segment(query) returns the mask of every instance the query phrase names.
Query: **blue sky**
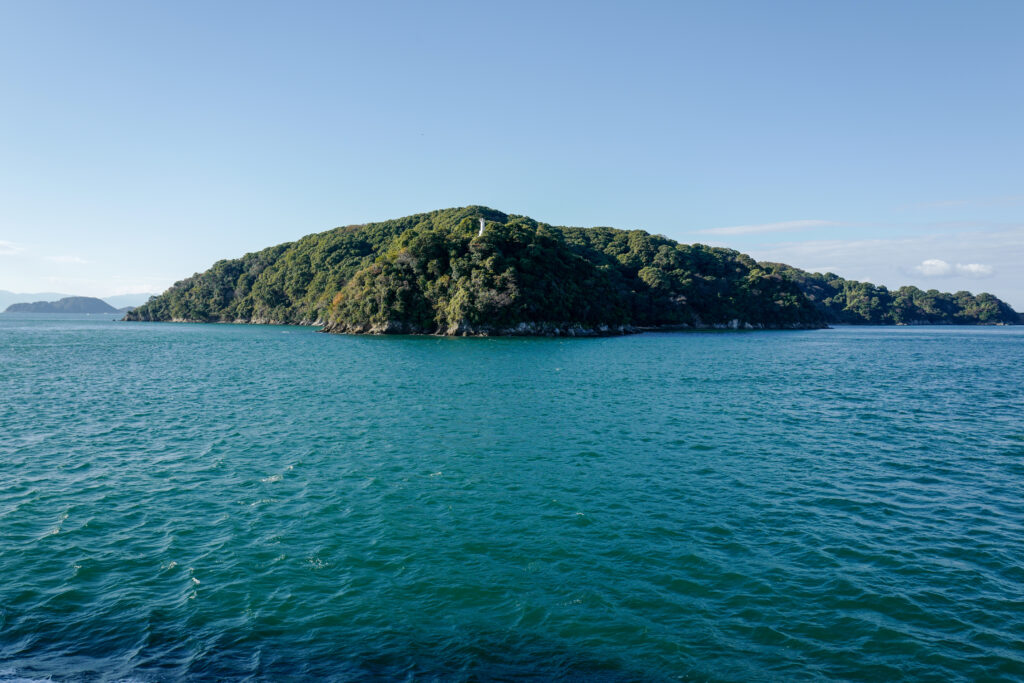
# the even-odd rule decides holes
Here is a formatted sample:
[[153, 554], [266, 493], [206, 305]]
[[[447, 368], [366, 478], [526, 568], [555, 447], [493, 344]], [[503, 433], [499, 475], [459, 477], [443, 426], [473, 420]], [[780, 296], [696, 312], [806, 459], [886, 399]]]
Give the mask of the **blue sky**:
[[173, 2], [0, 2], [0, 289], [99, 295], [160, 290], [213, 262], [332, 227], [452, 206], [483, 204], [557, 224], [640, 228], [680, 240], [730, 246], [755, 256], [887, 285], [993, 292], [1024, 311], [1024, 40], [1024, 2], [519, 2], [511, 3]]

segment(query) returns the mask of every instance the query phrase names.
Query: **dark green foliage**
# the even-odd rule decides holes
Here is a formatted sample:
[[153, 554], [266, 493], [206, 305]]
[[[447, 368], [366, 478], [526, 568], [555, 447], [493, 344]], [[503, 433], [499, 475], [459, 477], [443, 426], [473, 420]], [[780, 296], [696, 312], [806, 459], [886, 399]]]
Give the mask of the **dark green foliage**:
[[242, 321], [293, 324], [312, 323], [325, 320], [327, 311], [334, 296], [357, 271], [370, 263], [400, 234], [418, 225], [450, 227], [470, 214], [505, 219], [504, 213], [478, 207], [421, 214], [379, 223], [341, 227], [246, 255], [240, 259], [219, 261], [212, 268], [177, 283], [166, 292], [132, 311], [125, 319], [132, 320]]
[[[726, 325], [733, 321], [768, 327], [816, 327], [828, 322], [876, 323], [929, 322], [986, 323], [1017, 321], [1015, 312], [992, 295], [946, 294], [906, 287], [894, 293], [874, 285], [843, 280], [831, 274], [812, 274], [780, 264], [758, 263], [740, 252], [701, 245], [686, 245], [638, 230], [557, 227], [477, 206], [431, 212], [379, 223], [338, 228], [231, 260], [217, 262], [211, 269], [180, 282], [126, 316], [130, 320], [236, 321], [326, 325], [335, 331], [380, 330], [448, 333], [501, 332], [525, 323], [588, 328]], [[485, 234], [477, 237], [479, 217], [488, 221]]]
[[682, 324], [711, 325], [725, 324], [734, 319], [774, 327], [816, 325], [822, 321], [821, 316], [792, 283], [783, 276], [765, 271], [749, 257], [733, 250], [709, 247], [701, 244], [683, 245], [663, 237], [636, 230], [627, 232], [610, 228], [559, 228], [568, 243], [574, 245], [585, 258], [617, 272], [630, 293], [632, 318], [638, 325], [663, 325]]
[[522, 216], [508, 216], [503, 223], [489, 223], [484, 236], [476, 238], [476, 223], [468, 218], [451, 230], [426, 227], [403, 234], [383, 257], [357, 275], [340, 294], [330, 322], [339, 330], [398, 323], [397, 329], [449, 333], [489, 329], [509, 329], [520, 323], [572, 324], [591, 329], [603, 326], [725, 325], [734, 320], [772, 327], [821, 325], [822, 317], [787, 278], [764, 271], [748, 257], [731, 250], [684, 245], [641, 231], [553, 227]]
[[913, 286], [905, 286], [895, 291], [868, 283], [846, 280], [832, 273], [809, 273], [784, 264], [763, 263], [764, 268], [794, 281], [830, 323], [855, 324], [1018, 324], [1019, 316], [1009, 305], [988, 293], [973, 295], [969, 292], [943, 293], [933, 289], [925, 291]]
[[357, 273], [339, 295], [330, 322], [343, 326], [378, 325], [397, 322], [414, 331], [449, 333], [482, 329], [508, 329], [520, 323], [578, 324], [586, 327], [627, 324], [629, 318], [613, 275], [571, 251], [557, 232], [513, 216], [507, 223], [491, 223], [483, 236], [477, 236], [477, 222], [468, 217], [452, 228], [421, 225], [401, 235], [383, 257]]

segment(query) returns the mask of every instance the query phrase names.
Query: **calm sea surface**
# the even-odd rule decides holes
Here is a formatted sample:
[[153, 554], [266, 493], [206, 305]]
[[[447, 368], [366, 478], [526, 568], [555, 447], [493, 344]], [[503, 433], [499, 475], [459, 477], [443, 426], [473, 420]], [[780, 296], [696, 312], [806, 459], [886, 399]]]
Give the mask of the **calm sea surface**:
[[819, 679], [1008, 680], [1024, 678], [1024, 328], [845, 328], [825, 331], [661, 334], [578, 340], [341, 337], [293, 327], [116, 323], [106, 317], [0, 315], [0, 679], [409, 679], [764, 680]]

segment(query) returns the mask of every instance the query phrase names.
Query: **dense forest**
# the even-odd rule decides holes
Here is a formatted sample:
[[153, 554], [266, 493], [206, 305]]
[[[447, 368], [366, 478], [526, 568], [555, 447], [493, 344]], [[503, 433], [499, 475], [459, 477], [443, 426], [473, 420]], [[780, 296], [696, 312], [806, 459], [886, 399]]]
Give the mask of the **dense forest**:
[[1017, 312], [1006, 303], [988, 293], [974, 295], [966, 291], [945, 293], [932, 289], [925, 291], [913, 286], [905, 286], [894, 291], [869, 283], [846, 280], [832, 273], [809, 273], [784, 264], [762, 263], [763, 267], [797, 283], [803, 292], [825, 316], [830, 323], [845, 324], [1017, 324], [1022, 320]]
[[[943, 293], [906, 286], [896, 291], [827, 274], [809, 273], [783, 264], [759, 263], [735, 250], [684, 244], [639, 230], [557, 227], [475, 205], [414, 215], [390, 221], [337, 228], [223, 262], [180, 282], [124, 317], [128, 320], [317, 324], [336, 332], [386, 332], [456, 334], [584, 334], [625, 332], [658, 327], [697, 327], [816, 328], [831, 323], [870, 324], [986, 324], [1019, 322], [1019, 315], [992, 294]], [[479, 219], [486, 221], [483, 235], [478, 235]]]

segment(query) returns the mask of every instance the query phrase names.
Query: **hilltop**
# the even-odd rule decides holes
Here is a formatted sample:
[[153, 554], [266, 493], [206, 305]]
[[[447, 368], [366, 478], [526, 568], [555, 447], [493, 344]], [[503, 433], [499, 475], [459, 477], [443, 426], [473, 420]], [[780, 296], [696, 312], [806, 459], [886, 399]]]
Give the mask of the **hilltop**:
[[[435, 211], [377, 223], [340, 227], [230, 260], [218, 261], [208, 270], [181, 281], [125, 316], [125, 320], [258, 323], [320, 325], [330, 332], [356, 333], [509, 334], [614, 334], [654, 328], [817, 328], [832, 323], [900, 324], [921, 323], [976, 324], [1015, 323], [1020, 319], [1014, 310], [991, 294], [947, 293], [907, 287], [891, 292], [884, 287], [842, 279], [832, 274], [809, 273], [784, 264], [760, 263], [734, 250], [686, 244], [638, 230], [554, 226], [480, 206]], [[483, 235], [477, 235], [480, 218], [487, 224]]]

